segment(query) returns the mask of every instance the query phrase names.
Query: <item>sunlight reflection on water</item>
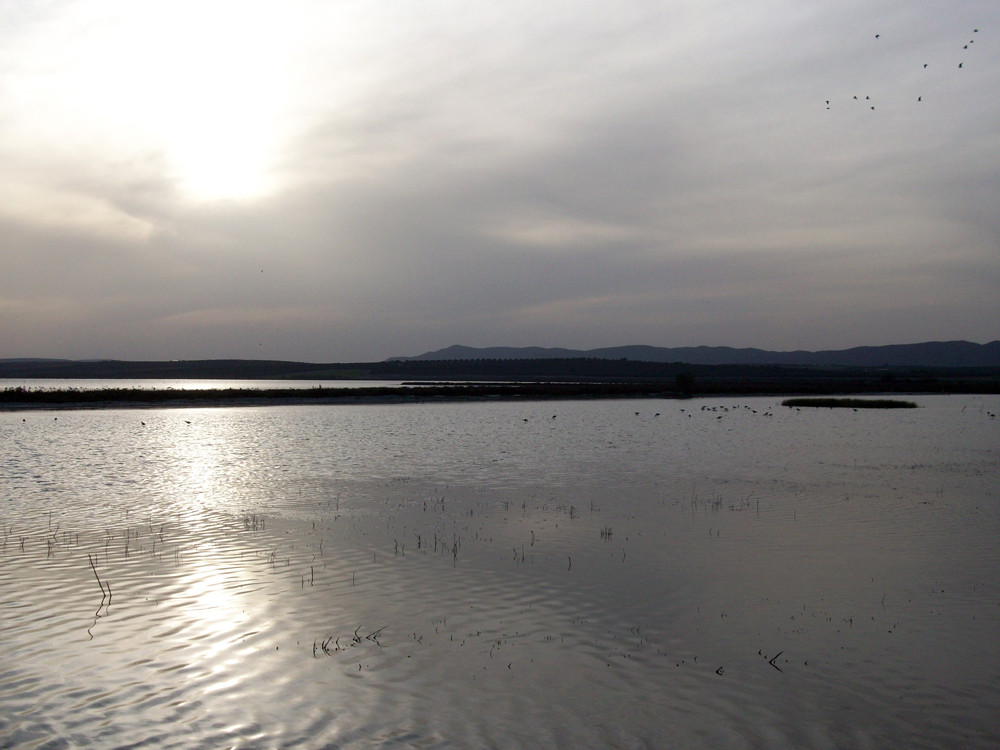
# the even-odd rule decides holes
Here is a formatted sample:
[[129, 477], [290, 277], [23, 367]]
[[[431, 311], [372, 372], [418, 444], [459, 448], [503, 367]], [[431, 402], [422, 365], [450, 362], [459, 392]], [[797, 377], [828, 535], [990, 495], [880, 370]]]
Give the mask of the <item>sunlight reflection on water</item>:
[[4, 652], [0, 657], [0, 736], [5, 744], [41, 744], [48, 740], [156, 747], [320, 745], [785, 746], [991, 746], [1000, 739], [994, 708], [1000, 698], [998, 435], [996, 398], [923, 397], [921, 409], [903, 413], [786, 409], [772, 399], [284, 407], [0, 414], [3, 439], [0, 580]]

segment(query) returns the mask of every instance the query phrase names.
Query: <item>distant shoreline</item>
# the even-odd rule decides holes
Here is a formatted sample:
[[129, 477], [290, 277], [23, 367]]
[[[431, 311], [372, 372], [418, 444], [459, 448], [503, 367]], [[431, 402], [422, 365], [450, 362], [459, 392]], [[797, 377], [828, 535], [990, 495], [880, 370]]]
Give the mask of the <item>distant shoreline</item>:
[[617, 384], [613, 383], [569, 384], [564, 383], [472, 384], [439, 384], [352, 388], [264, 389], [244, 388], [204, 389], [153, 389], [127, 388], [35, 390], [9, 389], [0, 392], [0, 411], [130, 408], [174, 408], [316, 404], [329, 405], [425, 403], [484, 401], [634, 398], [681, 398], [684, 394], [668, 392], [663, 384]]
[[878, 396], [926, 393], [997, 393], [995, 388], [980, 389], [963, 387], [898, 390], [875, 389], [866, 384], [814, 382], [734, 381], [717, 381], [702, 384], [688, 392], [680, 391], [674, 383], [655, 382], [519, 383], [441, 383], [382, 387], [283, 389], [224, 388], [218, 389], [158, 389], [124, 388], [38, 390], [11, 388], [0, 391], [0, 411], [79, 410], [125, 408], [178, 408], [317, 404], [328, 405], [442, 403], [472, 401], [604, 400], [611, 399], [678, 399], [707, 397], [833, 395]]

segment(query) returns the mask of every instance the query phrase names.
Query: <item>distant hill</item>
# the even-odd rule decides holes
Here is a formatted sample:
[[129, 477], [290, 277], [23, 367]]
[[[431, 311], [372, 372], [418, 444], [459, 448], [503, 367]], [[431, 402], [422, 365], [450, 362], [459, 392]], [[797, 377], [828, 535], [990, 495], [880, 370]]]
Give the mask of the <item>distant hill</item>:
[[[173, 378], [338, 380], [349, 379], [398, 380], [545, 380], [560, 379], [673, 378], [683, 369], [704, 368], [698, 376], [709, 377], [708, 369], [717, 368], [713, 376], [760, 378], [766, 369], [784, 368], [783, 378], [800, 369], [799, 377], [819, 377], [819, 368], [839, 378], [850, 368], [877, 370], [882, 368], [951, 370], [970, 369], [968, 376], [983, 377], [989, 373], [972, 373], [971, 368], [1000, 370], [1000, 340], [983, 345], [961, 341], [870, 347], [815, 352], [803, 351], [780, 352], [724, 347], [665, 348], [641, 345], [586, 350], [528, 347], [477, 348], [457, 346], [420, 355], [365, 363], [314, 363], [266, 360], [189, 360], [153, 361], [22, 359], [0, 359], [0, 378], [113, 379], [169, 379]], [[745, 368], [739, 376], [734, 368]]]
[[500, 347], [478, 348], [457, 345], [411, 357], [394, 357], [391, 361], [428, 361], [499, 359], [561, 359], [584, 358], [625, 360], [702, 365], [781, 365], [798, 366], [897, 367], [1000, 367], [1000, 341], [980, 344], [964, 341], [951, 341], [896, 345], [859, 347], [841, 350], [806, 351], [802, 350], [782, 352], [748, 348], [716, 347], [701, 346], [672, 348], [638, 345], [581, 350], [533, 347]]

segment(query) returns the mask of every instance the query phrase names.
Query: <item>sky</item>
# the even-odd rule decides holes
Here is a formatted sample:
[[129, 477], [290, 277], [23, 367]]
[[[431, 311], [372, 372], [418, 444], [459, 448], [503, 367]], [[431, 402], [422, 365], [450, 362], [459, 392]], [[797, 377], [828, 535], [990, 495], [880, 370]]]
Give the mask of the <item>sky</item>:
[[591, 348], [632, 344], [817, 350], [941, 340], [986, 342], [1000, 338], [1000, 8], [996, 0], [675, 0], [647, 1], [309, 0], [2, 0], [0, 12], [0, 357], [151, 359], [254, 358], [346, 363], [412, 355], [453, 345]]

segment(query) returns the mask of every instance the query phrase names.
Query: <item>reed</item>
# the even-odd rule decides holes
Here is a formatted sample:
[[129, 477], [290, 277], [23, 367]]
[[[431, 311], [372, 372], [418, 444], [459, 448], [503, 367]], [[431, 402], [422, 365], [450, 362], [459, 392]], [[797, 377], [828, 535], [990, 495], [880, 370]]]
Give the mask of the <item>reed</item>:
[[102, 582], [97, 571], [95, 562], [92, 555], [88, 552], [88, 559], [96, 579], [102, 592], [102, 601], [106, 598], [110, 599], [110, 583], [107, 588], [109, 589], [105, 590], [105, 586]]

